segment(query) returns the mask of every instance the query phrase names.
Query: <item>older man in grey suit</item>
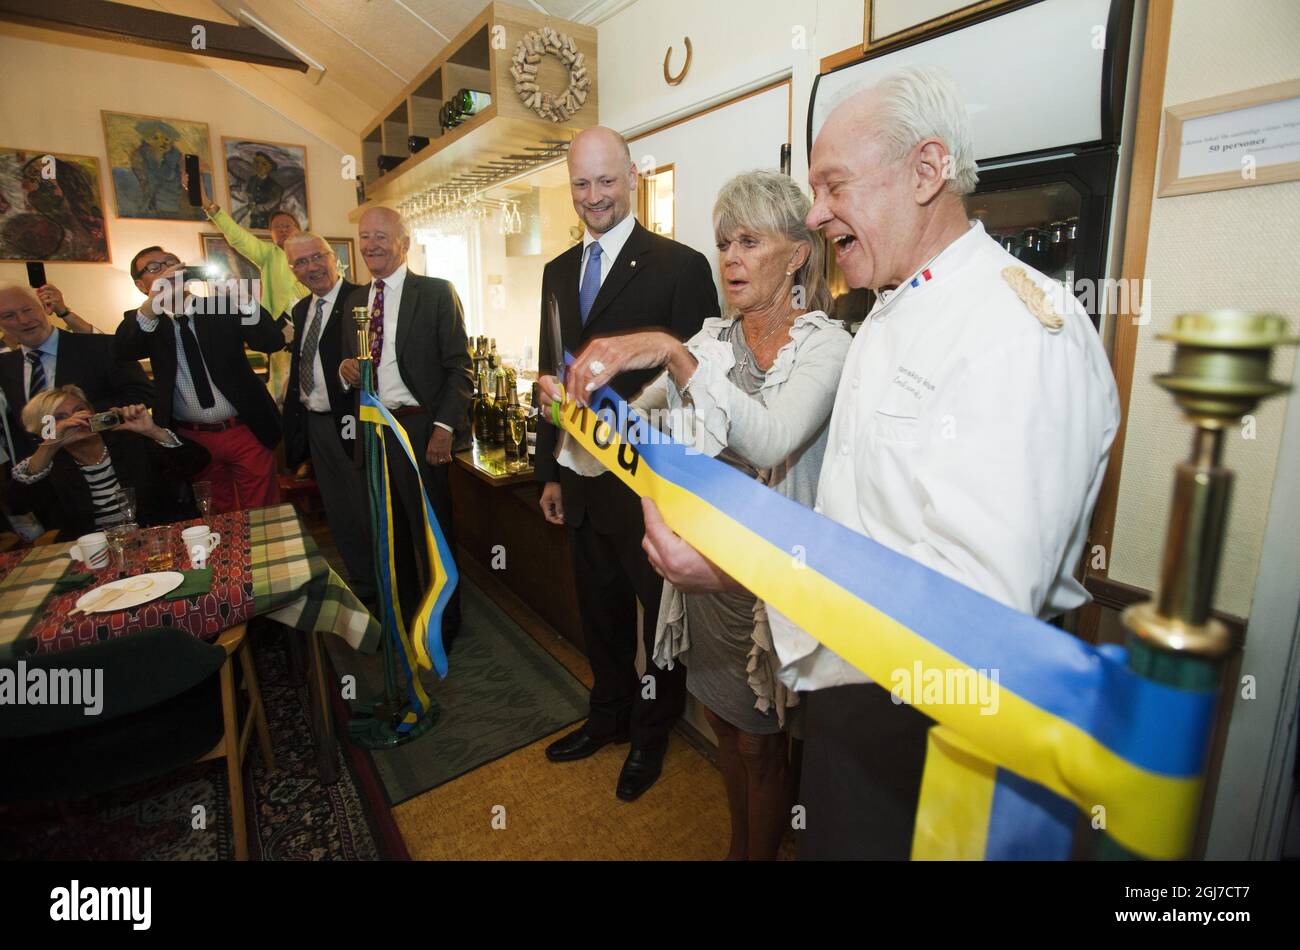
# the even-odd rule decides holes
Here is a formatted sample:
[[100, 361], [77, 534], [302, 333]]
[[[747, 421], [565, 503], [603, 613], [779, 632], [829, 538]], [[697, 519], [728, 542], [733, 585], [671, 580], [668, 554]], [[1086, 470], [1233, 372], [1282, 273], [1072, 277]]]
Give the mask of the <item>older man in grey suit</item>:
[[[449, 546], [455, 551], [448, 469], [457, 440], [466, 441], [473, 388], [470, 357], [461, 304], [453, 286], [446, 280], [409, 273], [407, 264], [410, 237], [400, 216], [390, 208], [379, 206], [367, 210], [360, 220], [360, 250], [374, 280], [354, 293], [348, 307], [365, 306], [371, 314], [370, 343], [378, 396], [403, 427], [420, 460], [420, 476]], [[414, 537], [411, 524], [418, 524], [422, 507], [417, 478], [400, 446], [391, 438], [385, 442], [394, 502], [394, 547], [399, 594], [408, 621], [431, 581], [431, 565], [427, 564], [422, 540]], [[353, 390], [361, 381], [354, 334], [347, 334], [340, 377]], [[448, 652], [460, 626], [460, 603], [458, 590], [443, 612], [443, 640]]]

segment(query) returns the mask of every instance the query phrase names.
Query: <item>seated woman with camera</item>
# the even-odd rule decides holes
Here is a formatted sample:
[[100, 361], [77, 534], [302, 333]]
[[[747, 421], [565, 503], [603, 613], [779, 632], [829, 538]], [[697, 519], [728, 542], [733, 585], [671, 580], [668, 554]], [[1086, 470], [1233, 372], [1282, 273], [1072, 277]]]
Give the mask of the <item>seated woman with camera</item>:
[[96, 414], [80, 387], [62, 385], [35, 395], [21, 411], [23, 428], [43, 440], [31, 456], [15, 465], [12, 472], [16, 492], [32, 495], [27, 500], [44, 515], [47, 526], [58, 528], [60, 539], [71, 539], [123, 521], [118, 492], [122, 489], [135, 489], [137, 523], [145, 527], [198, 517], [189, 481], [210, 463], [208, 450], [156, 425], [147, 406], [135, 404]]

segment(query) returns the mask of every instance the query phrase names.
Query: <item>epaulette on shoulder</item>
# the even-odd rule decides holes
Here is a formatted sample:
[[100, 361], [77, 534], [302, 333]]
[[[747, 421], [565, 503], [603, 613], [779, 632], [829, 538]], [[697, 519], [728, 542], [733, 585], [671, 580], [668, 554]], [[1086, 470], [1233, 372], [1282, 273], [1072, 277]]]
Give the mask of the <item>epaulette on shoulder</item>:
[[1047, 330], [1058, 333], [1064, 326], [1064, 319], [1054, 308], [1046, 292], [1038, 286], [1023, 268], [1015, 266], [1008, 266], [1001, 271], [1002, 276], [1028, 309]]

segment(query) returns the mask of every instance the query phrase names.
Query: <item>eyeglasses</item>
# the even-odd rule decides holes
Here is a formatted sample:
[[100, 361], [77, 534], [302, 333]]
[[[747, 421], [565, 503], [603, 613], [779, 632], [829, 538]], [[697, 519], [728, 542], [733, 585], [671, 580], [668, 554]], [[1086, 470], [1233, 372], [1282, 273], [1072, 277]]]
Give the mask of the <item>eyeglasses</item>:
[[315, 265], [320, 263], [328, 257], [332, 255], [332, 251], [328, 252], [316, 252], [307, 257], [299, 258], [290, 262], [292, 268], [298, 268], [310, 265]]
[[179, 260], [173, 257], [170, 257], [161, 261], [155, 261], [142, 265], [141, 269], [141, 273], [156, 274], [165, 269], [171, 268], [180, 264]]

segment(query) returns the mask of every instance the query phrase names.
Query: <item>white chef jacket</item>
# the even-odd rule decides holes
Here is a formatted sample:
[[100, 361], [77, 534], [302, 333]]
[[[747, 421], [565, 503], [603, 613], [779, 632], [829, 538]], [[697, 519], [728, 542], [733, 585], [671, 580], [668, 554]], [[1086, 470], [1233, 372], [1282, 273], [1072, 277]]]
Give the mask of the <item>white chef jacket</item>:
[[[1088, 595], [1074, 577], [1119, 420], [1118, 393], [1104, 349], [1083, 307], [1062, 286], [1011, 256], [975, 223], [915, 276], [879, 299], [852, 343], [840, 380], [820, 476], [816, 511], [1017, 610], [1046, 619], [1087, 602]], [[871, 681], [769, 606], [774, 646], [782, 664], [781, 678], [791, 689], [808, 690]], [[1027, 307], [1001, 274], [1005, 267], [1022, 267], [1047, 295], [1066, 325], [1052, 333]]]

